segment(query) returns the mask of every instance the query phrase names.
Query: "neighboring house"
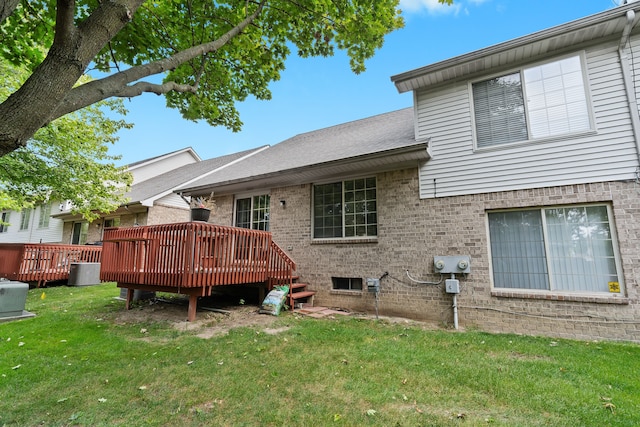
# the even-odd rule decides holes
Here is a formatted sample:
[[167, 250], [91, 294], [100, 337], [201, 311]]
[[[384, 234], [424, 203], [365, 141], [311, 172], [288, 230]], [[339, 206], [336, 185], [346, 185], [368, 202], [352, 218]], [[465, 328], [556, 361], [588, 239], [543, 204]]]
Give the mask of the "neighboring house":
[[[71, 204], [67, 202], [54, 201], [40, 204], [33, 208], [20, 211], [0, 211], [0, 218], [4, 222], [10, 224], [0, 226], [0, 243], [48, 243], [83, 244], [96, 241], [96, 237], [101, 234], [102, 227], [96, 227], [96, 230], [90, 230], [89, 223], [78, 215], [71, 215]], [[126, 167], [133, 176], [134, 187], [154, 177], [168, 172], [174, 169], [201, 161], [199, 157], [191, 147], [183, 149], [130, 164]], [[106, 216], [104, 226], [114, 226], [119, 224], [120, 214], [114, 213]]]
[[130, 190], [126, 195], [129, 200], [115, 211], [102, 216], [90, 224], [79, 216], [67, 211], [54, 216], [64, 221], [63, 242], [75, 244], [96, 243], [102, 240], [103, 230], [107, 227], [149, 225], [166, 223], [185, 222], [190, 220], [190, 209], [188, 201], [173, 191], [179, 186], [188, 184], [196, 179], [221, 170], [265, 148], [262, 147], [202, 161], [191, 148], [184, 149], [161, 156], [128, 165], [129, 170], [133, 175], [133, 183]]
[[62, 243], [62, 239], [63, 221], [50, 216], [59, 213], [65, 207], [58, 202], [46, 202], [37, 205], [33, 208], [27, 209], [20, 211], [0, 211], [0, 219], [4, 224], [0, 225], [0, 243]]
[[[316, 304], [454, 324], [454, 304], [461, 326], [483, 330], [588, 339], [614, 339], [640, 341], [640, 296], [638, 286], [640, 258], [640, 124], [637, 97], [640, 90], [640, 64], [633, 63], [640, 50], [640, 34], [636, 27], [640, 3], [631, 3], [579, 20], [391, 77], [399, 92], [414, 92], [414, 107], [296, 136], [179, 189], [186, 195], [216, 194], [218, 209], [213, 220], [224, 224], [271, 230], [274, 239], [297, 263], [297, 274], [316, 291]], [[469, 273], [451, 275], [449, 264], [440, 275], [433, 261], [446, 256], [470, 261]], [[461, 292], [453, 299], [441, 279], [458, 278]], [[368, 290], [366, 278], [380, 278], [379, 295]], [[448, 290], [455, 291], [455, 282], [447, 282]]]

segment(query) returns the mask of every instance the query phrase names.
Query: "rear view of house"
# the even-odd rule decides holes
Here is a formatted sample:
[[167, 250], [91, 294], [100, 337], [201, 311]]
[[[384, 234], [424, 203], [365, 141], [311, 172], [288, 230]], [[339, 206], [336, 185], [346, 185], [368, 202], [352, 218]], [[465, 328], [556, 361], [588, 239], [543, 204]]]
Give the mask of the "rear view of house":
[[495, 331], [590, 339], [640, 340], [640, 309], [638, 293], [640, 218], [640, 124], [636, 89], [640, 80], [634, 58], [640, 47], [640, 31], [636, 27], [640, 5], [631, 3], [576, 21], [391, 77], [399, 92], [414, 92], [414, 106], [409, 108], [296, 136], [226, 169], [224, 175], [213, 173], [179, 190], [187, 195], [215, 193], [218, 209], [214, 220], [218, 223], [272, 231], [274, 241], [296, 261], [298, 274], [315, 292], [316, 304], [433, 321]]

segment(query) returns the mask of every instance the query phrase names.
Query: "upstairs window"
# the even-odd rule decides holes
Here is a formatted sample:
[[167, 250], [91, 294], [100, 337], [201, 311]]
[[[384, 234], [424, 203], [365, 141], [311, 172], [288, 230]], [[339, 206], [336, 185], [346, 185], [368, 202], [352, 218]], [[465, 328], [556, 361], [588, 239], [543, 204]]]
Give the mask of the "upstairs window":
[[494, 287], [499, 288], [545, 291], [598, 293], [621, 293], [617, 247], [610, 220], [611, 216], [607, 205], [589, 205], [583, 206], [556, 207], [502, 212], [493, 212], [488, 214]]
[[314, 238], [370, 237], [377, 236], [377, 206], [376, 179], [371, 177], [327, 184], [314, 185], [313, 206], [313, 234]]
[[243, 198], [236, 198], [235, 215], [235, 226], [238, 227], [258, 230], [269, 231], [270, 203], [270, 194], [264, 194]]
[[30, 218], [31, 214], [31, 209], [25, 209], [21, 211], [20, 227], [19, 230], [27, 230], [29, 227]]
[[511, 143], [562, 135], [591, 130], [591, 123], [581, 59], [579, 55], [523, 69], [517, 72], [472, 84], [477, 147], [482, 148]]
[[40, 213], [38, 223], [38, 228], [47, 228], [49, 227], [49, 223], [51, 212], [51, 206], [50, 202], [45, 204], [40, 205]]
[[10, 216], [10, 211], [5, 211], [0, 214], [0, 233], [6, 232], [8, 231]]

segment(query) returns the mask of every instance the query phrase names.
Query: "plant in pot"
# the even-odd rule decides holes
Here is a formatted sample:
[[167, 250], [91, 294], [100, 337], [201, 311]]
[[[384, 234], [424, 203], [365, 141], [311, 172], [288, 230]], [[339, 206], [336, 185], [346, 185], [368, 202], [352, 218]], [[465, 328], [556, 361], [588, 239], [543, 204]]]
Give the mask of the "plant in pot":
[[216, 206], [216, 203], [212, 193], [208, 196], [196, 196], [191, 198], [191, 221], [201, 221], [208, 222], [211, 212], [215, 210]]

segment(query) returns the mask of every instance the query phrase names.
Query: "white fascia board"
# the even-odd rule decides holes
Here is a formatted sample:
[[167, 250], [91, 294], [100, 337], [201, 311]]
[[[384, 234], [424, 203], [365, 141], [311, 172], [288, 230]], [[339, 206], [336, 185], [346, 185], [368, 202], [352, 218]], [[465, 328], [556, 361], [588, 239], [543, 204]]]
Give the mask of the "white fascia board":
[[246, 155], [227, 163], [204, 174], [197, 177], [191, 179], [163, 192], [141, 201], [139, 202], [144, 206], [151, 207], [154, 205], [155, 201], [172, 193], [180, 193], [179, 189], [184, 187], [213, 173], [217, 172], [242, 161], [260, 152], [269, 148], [269, 145], [266, 145]]

